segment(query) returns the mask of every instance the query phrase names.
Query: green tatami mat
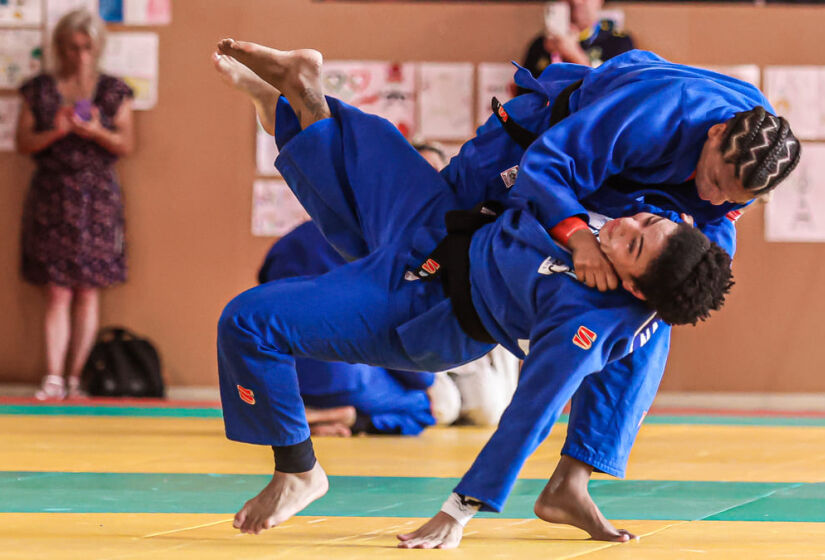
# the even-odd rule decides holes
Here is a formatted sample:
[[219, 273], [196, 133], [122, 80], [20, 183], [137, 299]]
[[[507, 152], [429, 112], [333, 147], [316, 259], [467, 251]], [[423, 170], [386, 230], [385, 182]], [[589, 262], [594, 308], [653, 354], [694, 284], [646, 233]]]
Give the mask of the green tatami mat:
[[84, 416], [114, 416], [157, 417], [189, 417], [222, 418], [221, 408], [205, 407], [177, 407], [98, 405], [52, 405], [30, 404], [7, 404], [0, 406], [0, 415], [47, 415]]
[[[113, 405], [10, 404], [0, 404], [0, 415], [56, 415], [79, 416], [109, 416], [215, 418], [222, 418], [221, 409], [216, 407], [200, 407], [144, 406], [131, 404], [123, 406]], [[772, 426], [807, 427], [825, 427], [825, 417], [809, 416], [778, 416], [703, 414], [650, 414], [645, 419], [645, 424], [703, 425]], [[562, 414], [558, 421], [565, 424], [568, 419], [568, 414]]]
[[[215, 513], [232, 514], [263, 487], [271, 477], [264, 475], [20, 472], [0, 472], [0, 512]], [[590, 486], [593, 497], [609, 519], [767, 521], [825, 522], [825, 483], [782, 483], [596, 480]], [[314, 516], [427, 517], [434, 515], [458, 480], [448, 478], [330, 476], [330, 492], [301, 513]], [[545, 480], [523, 479], [518, 481], [501, 518], [533, 518], [533, 502], [545, 484]]]

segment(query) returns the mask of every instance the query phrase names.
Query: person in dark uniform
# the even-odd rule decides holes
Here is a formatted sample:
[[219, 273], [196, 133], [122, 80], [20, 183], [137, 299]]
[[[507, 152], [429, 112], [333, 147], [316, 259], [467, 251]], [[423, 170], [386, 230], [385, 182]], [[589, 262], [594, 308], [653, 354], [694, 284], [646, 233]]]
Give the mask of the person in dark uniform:
[[569, 34], [562, 36], [549, 36], [545, 34], [536, 37], [530, 45], [524, 58], [523, 64], [536, 78], [552, 62], [569, 62], [594, 67], [613, 57], [635, 48], [632, 37], [617, 28], [613, 21], [599, 18], [599, 12], [604, 4], [603, 0], [566, 0], [570, 7], [571, 21]]

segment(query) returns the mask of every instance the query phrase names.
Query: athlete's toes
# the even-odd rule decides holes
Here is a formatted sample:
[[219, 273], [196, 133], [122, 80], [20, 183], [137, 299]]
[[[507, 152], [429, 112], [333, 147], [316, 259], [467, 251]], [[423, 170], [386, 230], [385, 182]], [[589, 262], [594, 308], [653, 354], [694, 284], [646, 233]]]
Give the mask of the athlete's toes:
[[232, 38], [225, 38], [218, 42], [218, 49], [221, 53], [226, 54], [230, 54], [237, 49], [237, 42]]
[[233, 521], [233, 528], [241, 528], [243, 525], [247, 517], [247, 513], [246, 506], [239, 511], [235, 515]]
[[620, 542], [627, 542], [631, 540], [639, 541], [640, 537], [628, 531], [623, 529], [619, 529], [618, 531], [620, 534]]

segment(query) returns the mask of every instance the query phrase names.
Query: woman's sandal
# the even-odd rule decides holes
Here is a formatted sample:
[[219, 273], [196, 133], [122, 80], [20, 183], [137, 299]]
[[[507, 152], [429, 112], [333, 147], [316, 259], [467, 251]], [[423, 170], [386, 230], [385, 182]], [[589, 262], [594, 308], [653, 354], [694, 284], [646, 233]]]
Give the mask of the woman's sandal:
[[50, 374], [44, 377], [41, 383], [41, 387], [35, 392], [35, 398], [42, 401], [47, 400], [63, 400], [66, 396], [66, 388], [63, 376]]
[[84, 399], [88, 397], [88, 394], [82, 389], [81, 385], [81, 381], [80, 377], [68, 377], [68, 385], [67, 394], [66, 398], [71, 399]]

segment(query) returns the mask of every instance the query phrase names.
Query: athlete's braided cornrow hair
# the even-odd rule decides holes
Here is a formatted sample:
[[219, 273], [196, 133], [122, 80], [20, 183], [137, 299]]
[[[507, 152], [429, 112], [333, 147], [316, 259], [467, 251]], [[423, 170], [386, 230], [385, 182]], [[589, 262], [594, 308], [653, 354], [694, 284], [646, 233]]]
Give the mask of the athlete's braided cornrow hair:
[[669, 238], [663, 251], [648, 267], [643, 275], [633, 280], [650, 308], [657, 312], [661, 319], [672, 325], [693, 324], [708, 317], [711, 311], [720, 309], [724, 303], [726, 295], [732, 286], [731, 258], [720, 246], [712, 242], [700, 231], [686, 224], [679, 224], [675, 233]]
[[740, 178], [745, 189], [757, 196], [768, 192], [780, 184], [796, 166], [800, 160], [801, 148], [800, 143], [793, 134], [786, 119], [772, 115], [760, 106], [751, 110], [738, 113], [726, 123], [727, 127], [721, 147], [724, 160], [735, 164], [736, 177]]

